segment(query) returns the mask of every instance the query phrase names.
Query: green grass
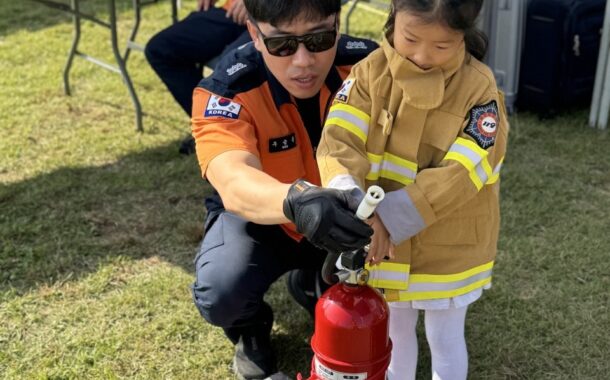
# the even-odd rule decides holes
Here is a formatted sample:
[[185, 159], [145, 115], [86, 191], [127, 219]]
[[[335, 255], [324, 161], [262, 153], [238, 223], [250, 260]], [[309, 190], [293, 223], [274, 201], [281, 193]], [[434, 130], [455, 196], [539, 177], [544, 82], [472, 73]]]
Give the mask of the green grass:
[[[73, 97], [63, 96], [61, 73], [70, 42], [71, 26], [68, 16], [27, 1], [0, 2], [0, 203], [0, 379], [231, 379], [232, 349], [219, 329], [206, 325], [192, 304], [189, 288], [193, 278], [192, 260], [202, 233], [203, 197], [210, 188], [201, 180], [195, 158], [177, 155], [178, 143], [189, 130], [188, 120], [139, 53], [133, 54], [128, 63], [145, 112], [145, 133], [136, 133], [131, 102], [119, 77], [76, 58], [72, 75]], [[610, 371], [608, 296], [610, 265], [610, 136], [585, 127], [586, 111], [576, 111], [545, 122], [525, 113], [513, 116], [509, 151], [503, 173], [502, 201], [503, 221], [494, 286], [471, 310], [467, 323], [471, 379], [604, 379]], [[273, 337], [285, 373], [309, 372], [311, 323], [286, 293], [280, 282], [268, 294], [277, 315]], [[113, 61], [105, 29], [88, 24], [83, 29], [82, 50]], [[140, 42], [170, 23], [168, 2], [145, 8]], [[376, 38], [384, 20], [359, 9], [351, 31]], [[129, 31], [131, 13], [127, 2], [121, 1], [121, 42]], [[421, 343], [420, 379], [430, 378], [429, 356]], [[105, 0], [87, 0], [86, 7], [99, 14], [105, 14]], [[196, 3], [184, 0], [182, 16]]]

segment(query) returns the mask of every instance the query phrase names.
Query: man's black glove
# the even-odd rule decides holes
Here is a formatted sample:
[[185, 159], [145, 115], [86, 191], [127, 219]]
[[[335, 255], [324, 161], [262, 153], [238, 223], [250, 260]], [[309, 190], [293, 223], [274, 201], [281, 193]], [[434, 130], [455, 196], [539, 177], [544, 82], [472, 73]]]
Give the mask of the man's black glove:
[[320, 248], [336, 253], [361, 248], [370, 242], [370, 237], [373, 232], [372, 228], [355, 216], [359, 201], [358, 197], [351, 192], [334, 189], [326, 189], [315, 186], [303, 180], [297, 180], [290, 188], [288, 194], [283, 203], [283, 210], [286, 217], [295, 223], [298, 232], [302, 233], [311, 243]]

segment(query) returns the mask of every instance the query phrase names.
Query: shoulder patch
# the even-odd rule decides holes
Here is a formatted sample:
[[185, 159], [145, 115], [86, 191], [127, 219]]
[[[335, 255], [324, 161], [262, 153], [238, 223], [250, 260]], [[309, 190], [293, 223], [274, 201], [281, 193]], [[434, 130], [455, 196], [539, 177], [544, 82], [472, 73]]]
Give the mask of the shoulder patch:
[[351, 78], [345, 80], [337, 93], [335, 97], [336, 100], [343, 103], [347, 103], [349, 98], [349, 95], [354, 84], [356, 80], [355, 78]]
[[464, 130], [465, 133], [473, 138], [481, 148], [486, 149], [494, 145], [498, 126], [498, 109], [497, 104], [494, 100], [486, 104], [473, 107], [470, 111], [469, 120], [468, 124]]
[[241, 105], [226, 98], [215, 95], [212, 95], [209, 100], [204, 113], [204, 117], [218, 117], [234, 119], [238, 119], [241, 108]]
[[204, 78], [199, 82], [198, 87], [201, 87], [212, 93], [220, 95], [222, 97], [231, 99], [240, 93], [248, 91], [259, 86], [264, 83], [267, 79], [264, 66], [261, 55], [254, 47], [253, 43], [249, 42], [224, 54], [216, 66], [212, 74]]
[[226, 70], [226, 72], [228, 76], [232, 76], [233, 75], [239, 71], [248, 67], [247, 64], [245, 64], [241, 62], [237, 62]]
[[337, 52], [334, 63], [339, 66], [346, 65], [353, 65], [355, 64], [364, 58], [370, 53], [380, 46], [374, 41], [367, 39], [354, 37], [342, 34], [339, 40], [338, 45]]
[[345, 46], [347, 50], [352, 50], [357, 49], [364, 50], [368, 50], [369, 48], [364, 41], [354, 41], [348, 40], [350, 41], [347, 41]]

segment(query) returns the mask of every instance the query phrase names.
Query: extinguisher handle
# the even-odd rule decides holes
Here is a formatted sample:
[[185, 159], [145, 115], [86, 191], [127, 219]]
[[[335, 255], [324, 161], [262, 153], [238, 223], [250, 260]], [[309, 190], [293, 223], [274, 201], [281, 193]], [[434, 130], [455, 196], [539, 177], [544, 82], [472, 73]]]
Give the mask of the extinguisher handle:
[[[378, 204], [383, 200], [385, 193], [381, 187], [375, 185], [368, 187], [367, 192], [357, 208], [356, 215], [359, 219], [364, 220], [368, 219], [373, 213]], [[332, 253], [328, 253], [322, 268], [322, 277], [325, 282], [330, 285], [337, 283], [338, 279], [335, 272], [336, 263], [342, 253], [340, 252], [336, 252]]]

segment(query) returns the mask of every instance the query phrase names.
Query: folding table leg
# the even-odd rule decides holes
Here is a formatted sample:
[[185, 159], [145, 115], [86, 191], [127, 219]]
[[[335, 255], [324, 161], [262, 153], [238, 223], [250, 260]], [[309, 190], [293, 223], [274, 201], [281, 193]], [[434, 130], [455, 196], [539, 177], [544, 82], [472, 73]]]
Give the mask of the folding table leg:
[[115, 0], [109, 0], [109, 6], [110, 24], [112, 47], [113, 52], [122, 78], [127, 87], [135, 109], [136, 115], [136, 125], [138, 131], [143, 131], [142, 118], [142, 112], [141, 105], [134, 88], [123, 58], [120, 53], [118, 44], [117, 27]]
[[71, 8], [73, 12], [74, 34], [73, 39], [66, 64], [63, 73], [64, 91], [66, 95], [71, 95], [69, 80], [69, 72], [70, 72], [74, 57], [76, 54], [78, 46], [80, 40], [81, 30], [81, 22], [79, 4], [79, 0], [71, 0]]
[[132, 0], [134, 11], [134, 24], [131, 31], [123, 57], [123, 61], [127, 62], [131, 51], [134, 47], [138, 50], [143, 50], [143, 48], [135, 43], [135, 39], [140, 25], [141, 19], [141, 9], [140, 0]]

